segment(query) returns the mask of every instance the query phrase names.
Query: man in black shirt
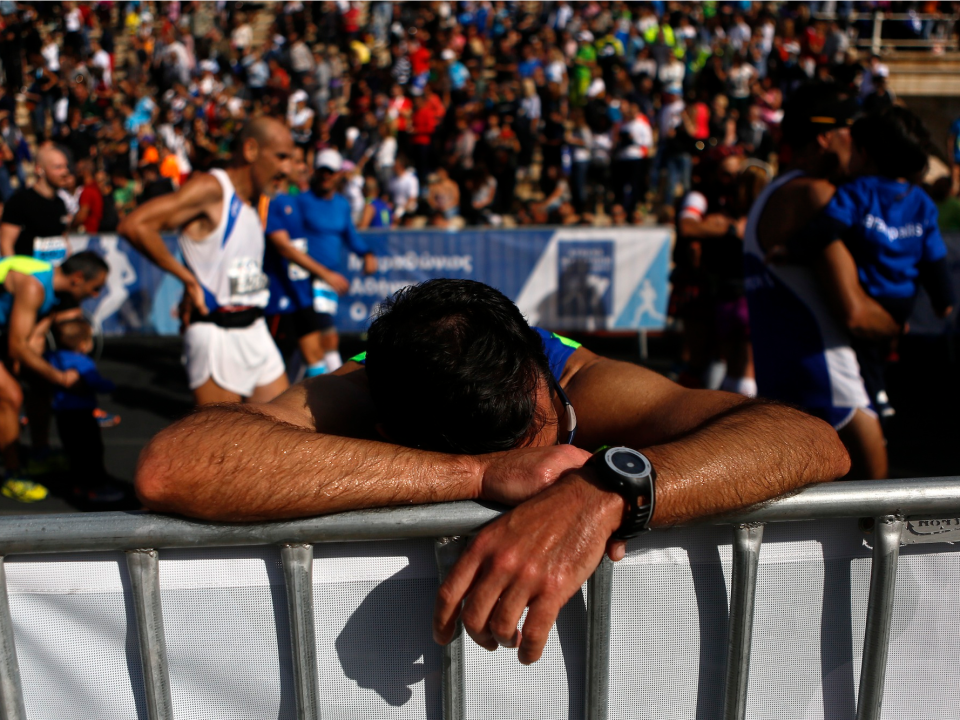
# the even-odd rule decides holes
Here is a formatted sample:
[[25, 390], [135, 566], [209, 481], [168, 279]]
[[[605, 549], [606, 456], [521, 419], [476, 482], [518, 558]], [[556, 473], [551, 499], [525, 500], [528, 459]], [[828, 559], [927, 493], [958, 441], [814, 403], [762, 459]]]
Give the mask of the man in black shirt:
[[41, 146], [37, 155], [37, 179], [32, 187], [19, 189], [5, 205], [0, 226], [0, 255], [7, 257], [15, 254], [35, 257], [58, 266], [67, 256], [67, 246], [65, 234], [67, 210], [63, 201], [57, 194], [57, 190], [64, 187], [69, 171], [66, 155], [50, 143]]

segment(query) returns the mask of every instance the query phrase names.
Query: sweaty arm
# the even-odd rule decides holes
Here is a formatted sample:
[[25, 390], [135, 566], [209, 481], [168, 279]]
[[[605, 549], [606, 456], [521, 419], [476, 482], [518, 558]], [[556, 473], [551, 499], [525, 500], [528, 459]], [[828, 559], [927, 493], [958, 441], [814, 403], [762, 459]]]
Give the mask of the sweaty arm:
[[[640, 367], [600, 358], [581, 348], [570, 360], [580, 364], [570, 376], [562, 379], [579, 420], [578, 444], [593, 449], [601, 444], [628, 445], [647, 454], [657, 472], [654, 526], [671, 525], [747, 507], [813, 483], [837, 479], [849, 470], [849, 458], [835, 431], [828, 424], [791, 408], [719, 392], [687, 390]], [[519, 660], [527, 664], [539, 659], [558, 611], [598, 566], [613, 533], [623, 521], [624, 505], [621, 497], [600, 487], [591, 469], [572, 470], [548, 488], [484, 528], [456, 564], [439, 591], [434, 616], [434, 637], [441, 643], [450, 642], [459, 616], [470, 636], [490, 651], [498, 646], [519, 647]], [[612, 557], [622, 557], [623, 546], [610, 547]], [[526, 607], [530, 609], [521, 631], [516, 628]]]
[[411, 449], [376, 440], [374, 412], [363, 369], [350, 362], [339, 373], [310, 379], [294, 386], [268, 404], [205, 406], [157, 434], [140, 455], [136, 476], [137, 493], [149, 509], [220, 521], [252, 521], [310, 516], [363, 508], [474, 499], [484, 495], [485, 480], [495, 476], [512, 479], [513, 495], [496, 499], [517, 503], [557, 480], [563, 472], [582, 465], [588, 454], [570, 446], [528, 449], [485, 456], [450, 455]]
[[190, 223], [197, 222], [213, 230], [220, 218], [211, 216], [210, 209], [223, 202], [223, 191], [216, 178], [207, 174], [199, 174], [174, 193], [161, 196], [149, 201], [124, 218], [116, 231], [128, 240], [157, 266], [181, 280], [194, 303], [203, 315], [207, 312], [202, 288], [193, 274], [171, 254], [161, 236], [161, 232], [179, 230]]

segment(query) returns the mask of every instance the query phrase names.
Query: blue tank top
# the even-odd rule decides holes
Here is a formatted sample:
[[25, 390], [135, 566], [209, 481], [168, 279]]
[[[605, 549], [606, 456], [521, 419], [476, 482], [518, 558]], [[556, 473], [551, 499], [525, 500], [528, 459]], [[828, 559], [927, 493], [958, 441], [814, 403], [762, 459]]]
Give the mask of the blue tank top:
[[[44, 299], [38, 314], [39, 318], [46, 315], [53, 309], [57, 302], [53, 284], [53, 267], [50, 263], [27, 256], [11, 256], [0, 261], [0, 284], [4, 283], [9, 271], [13, 271], [32, 276], [41, 282], [44, 290]], [[14, 299], [13, 295], [0, 285], [0, 326], [6, 327], [9, 322]]]

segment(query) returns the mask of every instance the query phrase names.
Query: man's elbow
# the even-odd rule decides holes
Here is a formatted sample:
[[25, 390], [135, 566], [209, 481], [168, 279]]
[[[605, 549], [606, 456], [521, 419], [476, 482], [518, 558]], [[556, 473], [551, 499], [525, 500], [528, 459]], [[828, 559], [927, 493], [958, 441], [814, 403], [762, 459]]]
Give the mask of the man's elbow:
[[136, 495], [143, 505], [149, 509], [162, 512], [174, 512], [178, 510], [174, 483], [171, 476], [173, 470], [170, 464], [170, 448], [164, 449], [162, 439], [158, 437], [153, 439], [141, 452], [136, 469], [134, 484]]

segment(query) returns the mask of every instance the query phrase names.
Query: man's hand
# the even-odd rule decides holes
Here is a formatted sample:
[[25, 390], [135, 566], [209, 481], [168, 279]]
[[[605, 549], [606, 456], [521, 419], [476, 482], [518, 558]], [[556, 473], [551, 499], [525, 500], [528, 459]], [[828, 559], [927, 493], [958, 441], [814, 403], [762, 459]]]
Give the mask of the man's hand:
[[363, 273], [366, 275], [371, 275], [377, 272], [378, 268], [378, 262], [376, 256], [372, 253], [366, 253], [363, 258], [364, 262]]
[[[487, 526], [472, 542], [439, 590], [433, 620], [433, 633], [436, 641], [444, 645], [452, 640], [458, 617], [462, 618], [466, 631], [480, 646], [492, 651], [499, 646], [519, 648], [518, 660], [526, 665], [540, 659], [552, 626], [561, 608], [581, 587], [600, 563], [610, 536], [622, 522], [623, 500], [616, 494], [602, 490], [579, 473], [573, 473]], [[526, 607], [530, 608], [521, 632], [517, 626]]]
[[206, 305], [203, 288], [198, 281], [195, 279], [184, 283], [184, 292], [189, 298], [193, 308], [197, 310], [201, 316], [209, 314], [209, 310]]
[[322, 278], [326, 283], [330, 285], [337, 294], [341, 296], [345, 296], [349, 292], [350, 286], [349, 280], [341, 274], [331, 270], [327, 269]]
[[58, 383], [65, 388], [70, 388], [80, 381], [80, 373], [75, 369], [71, 368], [62, 372]]
[[568, 471], [580, 468], [592, 456], [589, 452], [570, 445], [549, 446], [517, 449], [483, 456], [482, 482], [480, 498], [512, 506], [525, 501], [552, 485]]

